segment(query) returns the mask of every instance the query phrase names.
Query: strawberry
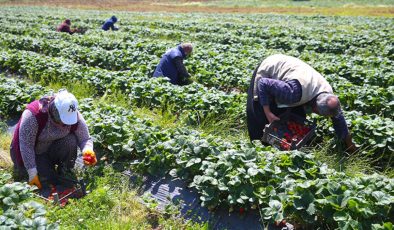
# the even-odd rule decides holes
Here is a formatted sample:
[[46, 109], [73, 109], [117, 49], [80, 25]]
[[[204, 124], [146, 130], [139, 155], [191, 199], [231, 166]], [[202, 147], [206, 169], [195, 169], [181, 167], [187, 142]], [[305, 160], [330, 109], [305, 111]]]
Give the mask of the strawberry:
[[83, 158], [83, 160], [89, 162], [90, 163], [94, 163], [94, 158], [90, 155], [85, 155]]

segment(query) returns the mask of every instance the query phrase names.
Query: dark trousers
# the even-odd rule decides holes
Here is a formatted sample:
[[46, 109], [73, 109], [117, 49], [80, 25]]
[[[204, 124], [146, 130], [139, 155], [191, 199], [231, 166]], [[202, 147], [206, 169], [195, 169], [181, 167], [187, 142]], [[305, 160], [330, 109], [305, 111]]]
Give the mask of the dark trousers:
[[[258, 67], [261, 65], [259, 65], [255, 70], [252, 77], [248, 91], [247, 100], [247, 106], [246, 110], [247, 118], [247, 124], [249, 136], [251, 141], [256, 140], [261, 140], [263, 135], [263, 131], [264, 127], [269, 123], [265, 115], [263, 108], [258, 101], [253, 101], [253, 95], [254, 83], [256, 76]], [[289, 110], [293, 113], [305, 118], [306, 116], [303, 106], [299, 106], [291, 108], [278, 108], [275, 102], [271, 102], [270, 107], [271, 112], [277, 116], [279, 116]]]
[[62, 172], [62, 170], [68, 170], [74, 167], [77, 154], [77, 139], [74, 134], [70, 134], [65, 137], [61, 139], [54, 141], [46, 152], [42, 154], [36, 154], [36, 164], [39, 177], [41, 181], [47, 181], [51, 184], [57, 184], [57, 178], [58, 174]]

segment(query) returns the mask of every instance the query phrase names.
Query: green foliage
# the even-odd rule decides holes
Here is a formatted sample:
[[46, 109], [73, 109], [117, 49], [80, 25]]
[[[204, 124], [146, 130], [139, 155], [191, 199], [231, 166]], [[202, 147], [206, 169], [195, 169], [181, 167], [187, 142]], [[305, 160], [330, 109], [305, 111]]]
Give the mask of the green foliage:
[[45, 94], [46, 90], [42, 87], [38, 85], [32, 84], [31, 86], [28, 82], [5, 78], [3, 75], [0, 75], [0, 93], [2, 96], [0, 99], [0, 117], [9, 118], [13, 116], [21, 114], [24, 110], [26, 104], [34, 100], [39, 96]]
[[49, 223], [46, 218], [46, 211], [44, 205], [41, 204], [34, 201], [28, 201], [33, 195], [34, 188], [33, 188], [25, 183], [16, 182], [10, 183], [11, 175], [5, 173], [0, 174], [0, 207], [2, 210], [0, 217], [0, 225], [6, 229], [58, 229], [58, 225]]
[[[232, 128], [244, 128], [246, 92], [252, 71], [265, 56], [275, 53], [283, 53], [299, 57], [325, 76], [339, 96], [356, 143], [361, 147], [360, 154], [373, 158], [384, 168], [391, 168], [393, 161], [393, 89], [393, 39], [392, 20], [381, 18], [346, 18], [315, 16], [311, 17], [260, 15], [171, 15], [171, 20], [166, 21], [149, 14], [124, 14], [121, 31], [110, 33], [94, 30], [103, 22], [90, 12], [78, 12], [76, 20], [79, 25], [89, 29], [86, 34], [73, 36], [53, 32], [53, 25], [68, 12], [39, 11], [27, 12], [22, 16], [13, 9], [5, 8], [1, 16], [0, 43], [0, 69], [15, 74], [19, 74], [33, 81], [57, 87], [72, 82], [81, 83], [75, 89], [78, 95], [90, 97], [104, 95], [104, 99], [97, 104], [91, 99], [80, 100], [80, 108], [88, 124], [96, 147], [113, 163], [123, 162], [138, 172], [162, 175], [166, 173], [183, 178], [200, 194], [201, 204], [212, 210], [221, 205], [233, 210], [258, 209], [265, 220], [274, 221], [289, 217], [311, 229], [324, 225], [330, 228], [349, 229], [393, 229], [393, 179], [377, 175], [349, 175], [330, 169], [312, 154], [297, 151], [281, 152], [242, 140], [229, 141], [188, 128], [160, 127], [130, 111], [132, 107], [153, 108], [170, 113], [175, 117], [188, 117], [189, 124], [205, 125], [209, 122], [218, 121], [217, 127], [225, 127], [220, 124], [221, 118], [230, 123], [222, 132]], [[195, 41], [196, 47], [192, 56], [185, 63], [195, 82], [186, 87], [173, 86], [164, 79], [152, 79], [151, 74], [165, 50], [184, 40]], [[120, 193], [105, 186], [106, 181], [81, 202], [72, 204], [79, 208], [84, 216], [80, 222], [76, 213], [66, 209], [62, 221], [67, 225], [78, 223], [88, 228], [99, 218], [103, 228], [112, 223], [105, 216], [116, 207]], [[47, 91], [42, 87], [2, 77], [0, 79], [0, 116], [6, 117], [20, 113], [26, 103]], [[332, 132], [331, 124], [319, 118], [319, 139], [326, 139]], [[108, 100], [121, 99], [122, 107], [116, 106]], [[3, 206], [10, 205], [16, 201], [3, 198]], [[15, 23], [22, 21], [30, 27]], [[97, 218], [92, 213], [100, 213]]]

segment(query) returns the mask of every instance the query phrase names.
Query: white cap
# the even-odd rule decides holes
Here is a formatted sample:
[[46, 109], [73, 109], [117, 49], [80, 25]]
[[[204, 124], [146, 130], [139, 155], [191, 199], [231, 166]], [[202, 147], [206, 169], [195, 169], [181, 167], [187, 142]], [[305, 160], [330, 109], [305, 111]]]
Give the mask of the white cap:
[[54, 103], [59, 113], [61, 121], [65, 124], [68, 125], [72, 125], [77, 123], [77, 114], [78, 104], [77, 100], [74, 95], [70, 93], [66, 90], [61, 90], [55, 97]]

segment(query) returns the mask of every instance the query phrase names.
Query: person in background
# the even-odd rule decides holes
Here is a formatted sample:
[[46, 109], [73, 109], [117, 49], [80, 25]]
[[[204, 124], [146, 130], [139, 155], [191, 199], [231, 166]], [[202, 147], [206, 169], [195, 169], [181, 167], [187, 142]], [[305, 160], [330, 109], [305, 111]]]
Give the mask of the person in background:
[[35, 185], [41, 189], [42, 183], [56, 185], [57, 181], [58, 175], [63, 175], [71, 170], [74, 166], [77, 155], [77, 146], [82, 150], [85, 165], [95, 165], [97, 161], [93, 148], [93, 142], [89, 133], [87, 125], [82, 115], [78, 110], [78, 103], [74, 95], [62, 89], [56, 96], [47, 96], [28, 104], [19, 121], [14, 132], [10, 153], [14, 166], [14, 170], [21, 176], [28, 174], [28, 181], [30, 185]]
[[247, 122], [249, 134], [251, 140], [261, 140], [265, 125], [279, 119], [279, 115], [290, 109], [294, 113], [305, 118], [307, 113], [313, 112], [321, 116], [330, 117], [333, 123], [334, 129], [339, 139], [344, 140], [347, 147], [350, 152], [354, 152], [356, 148], [353, 142], [344, 117], [342, 113], [339, 98], [333, 94], [331, 86], [322, 75], [306, 63], [294, 57], [280, 54], [276, 54], [267, 57], [256, 69], [254, 73], [248, 90], [247, 105]]
[[184, 65], [183, 60], [187, 58], [192, 53], [193, 47], [191, 43], [183, 43], [167, 51], [162, 57], [153, 74], [153, 77], [166, 77], [170, 79], [170, 83], [177, 85], [185, 85], [190, 84], [190, 75], [186, 69]]
[[56, 30], [58, 32], [65, 32], [71, 34], [73, 34], [79, 30], [75, 29], [71, 29], [71, 23], [70, 19], [66, 19], [63, 23], [58, 26]]
[[112, 17], [106, 20], [102, 26], [102, 30], [107, 31], [110, 29], [114, 31], [119, 29], [113, 25], [118, 21], [118, 20], [116, 16], [112, 16]]

